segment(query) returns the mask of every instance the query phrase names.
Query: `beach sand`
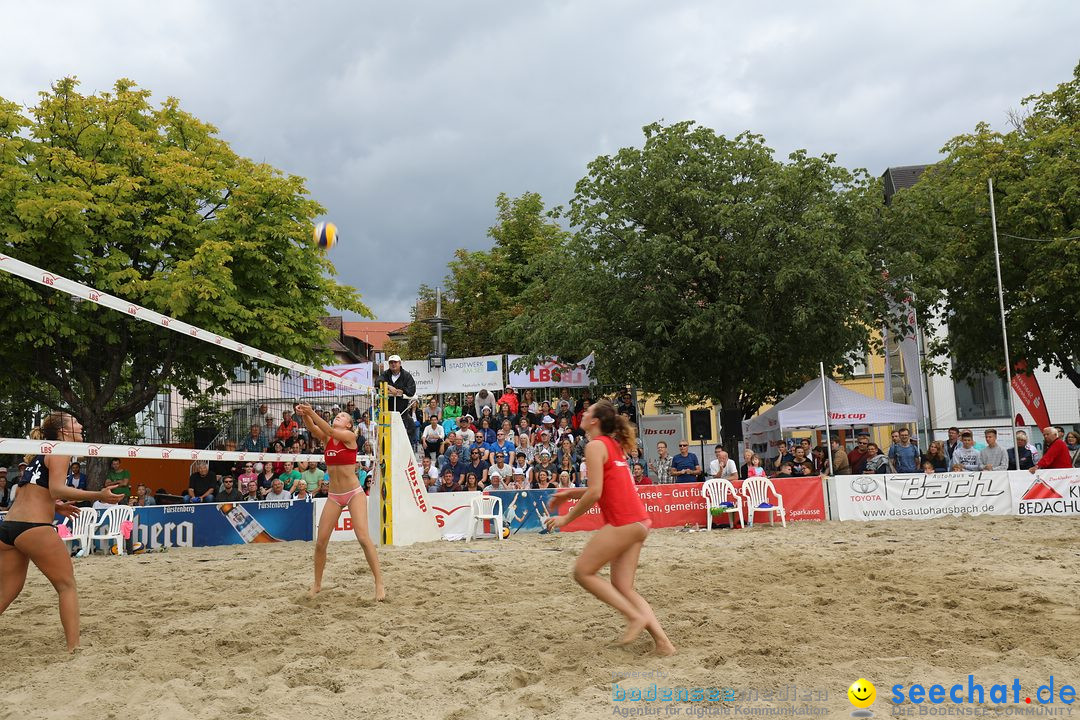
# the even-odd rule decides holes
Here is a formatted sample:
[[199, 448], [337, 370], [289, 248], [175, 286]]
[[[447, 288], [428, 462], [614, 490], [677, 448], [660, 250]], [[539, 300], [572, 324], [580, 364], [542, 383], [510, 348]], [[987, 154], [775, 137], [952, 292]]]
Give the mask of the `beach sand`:
[[[381, 550], [389, 602], [373, 603], [371, 578], [357, 543], [331, 544], [323, 594], [313, 602], [304, 599], [311, 578], [311, 543], [182, 549], [130, 557], [96, 556], [76, 561], [85, 648], [73, 656], [65, 655], [54, 590], [32, 565], [24, 592], [0, 619], [4, 666], [0, 679], [0, 718], [450, 718], [601, 718], [645, 703], [613, 702], [613, 688], [731, 687], [745, 699], [727, 702], [653, 703], [664, 717], [690, 717], [745, 708], [809, 707], [847, 718], [851, 710], [845, 689], [861, 676], [877, 684], [876, 716], [888, 715], [892, 685], [967, 683], [968, 673], [987, 687], [1020, 678], [1024, 699], [1053, 676], [1057, 687], [1080, 684], [1080, 524], [1074, 519], [967, 518], [879, 523], [809, 523], [696, 533], [654, 530], [642, 554], [637, 587], [651, 602], [680, 652], [672, 658], [655, 658], [647, 635], [626, 649], [611, 645], [622, 627], [617, 615], [571, 582], [569, 569], [590, 534], [517, 535], [506, 541], [445, 542]], [[812, 699], [761, 699], [768, 690]]]

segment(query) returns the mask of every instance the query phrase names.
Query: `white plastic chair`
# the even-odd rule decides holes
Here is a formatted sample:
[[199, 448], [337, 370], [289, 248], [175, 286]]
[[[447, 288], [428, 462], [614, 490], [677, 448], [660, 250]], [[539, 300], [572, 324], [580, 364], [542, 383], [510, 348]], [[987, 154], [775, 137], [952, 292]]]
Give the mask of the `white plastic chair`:
[[[749, 477], [743, 484], [741, 490], [747, 501], [747, 514], [750, 526], [752, 528], [755, 514], [759, 512], [765, 512], [769, 514], [770, 525], [774, 524], [775, 515], [779, 514], [782, 523], [782, 527], [786, 528], [785, 513], [782, 496], [777, 492], [772, 482], [767, 477]], [[769, 502], [770, 494], [775, 497], [776, 503]]]
[[70, 535], [61, 539], [66, 543], [80, 542], [79, 555], [84, 557], [89, 546], [89, 536], [92, 529], [96, 524], [98, 519], [97, 511], [93, 508], [83, 507], [75, 518], [65, 518], [62, 524], [68, 527]]
[[469, 532], [465, 540], [470, 541], [479, 534], [477, 529], [482, 529], [484, 520], [489, 520], [494, 526], [496, 539], [503, 540], [503, 527], [502, 502], [500, 498], [490, 495], [482, 495], [481, 497], [475, 498], [471, 501]]
[[124, 555], [124, 540], [121, 529], [124, 522], [134, 522], [134, 508], [126, 505], [114, 505], [103, 510], [90, 530], [83, 548], [79, 555], [84, 556], [88, 553], [92, 542], [97, 540], [112, 541], [117, 545], [117, 555]]
[[734, 525], [730, 514], [735, 513], [739, 520], [740, 527], [746, 527], [742, 507], [742, 500], [730, 481], [720, 478], [713, 478], [702, 484], [701, 493], [706, 500], [707, 510], [707, 528], [711, 531], [713, 520], [712, 508], [719, 508], [729, 515], [729, 524]]

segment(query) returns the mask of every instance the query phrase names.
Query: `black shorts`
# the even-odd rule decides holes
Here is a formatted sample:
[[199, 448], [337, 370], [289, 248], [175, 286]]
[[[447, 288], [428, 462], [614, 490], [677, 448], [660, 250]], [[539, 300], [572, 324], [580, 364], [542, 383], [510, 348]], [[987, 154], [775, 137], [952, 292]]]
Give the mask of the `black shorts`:
[[14, 546], [16, 539], [23, 533], [30, 529], [38, 527], [53, 527], [52, 523], [36, 523], [5, 520], [0, 525], [0, 542]]

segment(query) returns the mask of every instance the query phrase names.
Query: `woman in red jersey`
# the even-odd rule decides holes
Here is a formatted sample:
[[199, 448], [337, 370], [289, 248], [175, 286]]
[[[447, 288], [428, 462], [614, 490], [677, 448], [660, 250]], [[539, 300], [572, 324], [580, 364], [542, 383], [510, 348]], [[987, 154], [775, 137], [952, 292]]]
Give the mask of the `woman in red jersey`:
[[313, 598], [320, 591], [329, 540], [343, 509], [349, 508], [354, 532], [361, 546], [374, 579], [376, 601], [385, 600], [385, 592], [376, 548], [368, 532], [367, 498], [356, 473], [357, 439], [353, 417], [347, 412], [339, 412], [329, 425], [310, 405], [300, 404], [296, 408], [309, 432], [325, 445], [325, 461], [330, 481], [328, 496], [319, 520], [314, 557], [314, 581], [310, 593]]
[[[675, 654], [675, 648], [666, 635], [649, 604], [633, 587], [641, 549], [648, 534], [651, 521], [634, 485], [626, 459], [626, 450], [637, 446], [634, 431], [626, 417], [617, 414], [611, 401], [601, 400], [591, 405], [582, 417], [581, 424], [589, 439], [585, 452], [588, 487], [560, 489], [551, 499], [549, 509], [552, 515], [545, 523], [549, 531], [566, 525], [587, 512], [597, 502], [606, 524], [591, 539], [578, 558], [574, 570], [574, 579], [591, 593], [623, 614], [627, 620], [627, 627], [619, 644], [633, 643], [642, 630], [648, 630], [655, 642], [657, 655]], [[565, 516], [554, 515], [566, 500], [577, 498], [578, 502]], [[599, 571], [610, 563], [610, 582], [600, 577]]]

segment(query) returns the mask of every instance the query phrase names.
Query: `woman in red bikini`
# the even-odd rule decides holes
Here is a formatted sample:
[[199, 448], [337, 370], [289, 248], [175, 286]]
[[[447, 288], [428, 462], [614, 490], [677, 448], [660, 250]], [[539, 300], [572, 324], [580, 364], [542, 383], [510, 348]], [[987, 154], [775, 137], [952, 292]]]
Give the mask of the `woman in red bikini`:
[[361, 546], [374, 579], [376, 601], [385, 600], [385, 592], [376, 548], [369, 535], [368, 524], [367, 498], [356, 474], [357, 440], [353, 417], [347, 412], [339, 412], [329, 424], [307, 404], [296, 405], [309, 432], [325, 445], [325, 461], [330, 480], [328, 498], [319, 520], [314, 557], [314, 581], [309, 595], [313, 597], [320, 591], [329, 540], [343, 509], [347, 507], [350, 511], [354, 532]]
[[[645, 629], [653, 636], [658, 655], [672, 655], [677, 651], [666, 635], [649, 603], [633, 589], [640, 551], [648, 534], [651, 521], [634, 485], [625, 454], [627, 449], [636, 447], [635, 432], [626, 418], [617, 414], [611, 401], [601, 400], [589, 406], [582, 417], [580, 426], [590, 438], [585, 450], [588, 483], [586, 488], [568, 488], [557, 491], [548, 506], [552, 516], [545, 522], [549, 531], [562, 527], [584, 514], [597, 502], [606, 524], [590, 540], [578, 558], [574, 570], [574, 579], [593, 595], [622, 613], [627, 618], [627, 628], [618, 644], [630, 644]], [[578, 502], [565, 516], [556, 515], [558, 507], [568, 500], [577, 498]], [[610, 563], [610, 582], [600, 577], [599, 571]]]

